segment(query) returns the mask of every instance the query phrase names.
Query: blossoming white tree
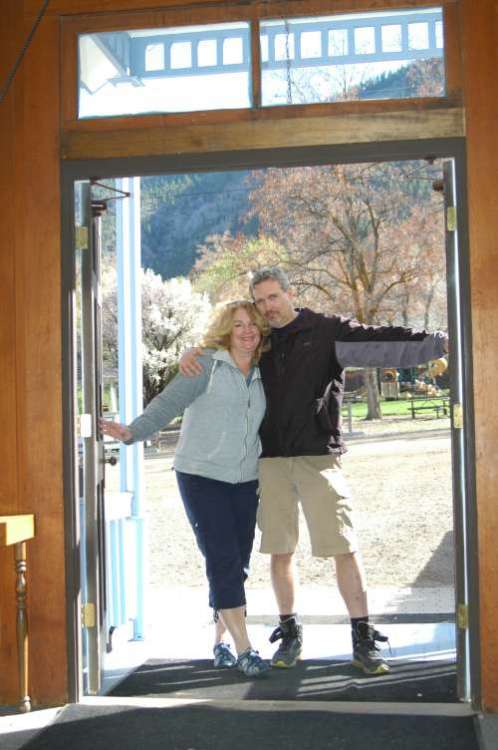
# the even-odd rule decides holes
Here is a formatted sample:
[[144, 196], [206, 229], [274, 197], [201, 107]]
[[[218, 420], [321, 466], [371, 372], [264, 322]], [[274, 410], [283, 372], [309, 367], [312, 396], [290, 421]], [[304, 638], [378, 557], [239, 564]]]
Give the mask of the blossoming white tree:
[[[206, 324], [211, 308], [207, 295], [194, 292], [188, 279], [181, 277], [166, 281], [149, 269], [141, 271], [142, 309], [142, 328], [144, 403], [147, 404], [171, 379], [177, 371], [177, 362], [183, 351], [198, 342]], [[118, 365], [118, 330], [117, 285], [116, 270], [108, 267], [102, 274], [102, 316], [104, 373], [115, 371]]]

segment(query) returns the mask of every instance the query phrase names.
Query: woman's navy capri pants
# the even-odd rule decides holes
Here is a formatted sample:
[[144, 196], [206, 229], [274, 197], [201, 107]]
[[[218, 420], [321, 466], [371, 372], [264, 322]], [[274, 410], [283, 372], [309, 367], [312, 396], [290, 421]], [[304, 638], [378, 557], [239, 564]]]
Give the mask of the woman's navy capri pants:
[[248, 574], [250, 559], [254, 538], [258, 500], [257, 490], [258, 484], [256, 480], [235, 484], [177, 471], [177, 481], [187, 515], [195, 535], [198, 546], [205, 559], [206, 573], [209, 585], [209, 605], [215, 610], [237, 608], [246, 604], [244, 584]]

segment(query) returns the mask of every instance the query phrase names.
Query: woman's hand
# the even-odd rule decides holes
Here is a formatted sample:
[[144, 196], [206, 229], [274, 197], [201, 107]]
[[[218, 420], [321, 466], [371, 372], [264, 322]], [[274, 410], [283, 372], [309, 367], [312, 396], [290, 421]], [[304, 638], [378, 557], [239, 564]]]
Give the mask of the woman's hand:
[[203, 366], [198, 361], [198, 357], [204, 352], [200, 347], [195, 347], [187, 350], [182, 356], [179, 361], [179, 371], [183, 376], [190, 377], [196, 376], [202, 374], [203, 370]]
[[100, 427], [103, 433], [112, 437], [122, 442], [130, 441], [133, 437], [131, 432], [125, 425], [109, 420], [99, 419]]

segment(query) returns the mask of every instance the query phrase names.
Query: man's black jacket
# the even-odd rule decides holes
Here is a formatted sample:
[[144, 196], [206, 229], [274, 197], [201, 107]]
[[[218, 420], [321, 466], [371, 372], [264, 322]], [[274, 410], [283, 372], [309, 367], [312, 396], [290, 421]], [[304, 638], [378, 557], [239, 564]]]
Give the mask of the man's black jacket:
[[304, 308], [295, 320], [283, 328], [274, 330], [271, 337], [271, 350], [263, 354], [260, 364], [267, 402], [267, 411], [260, 429], [262, 444], [262, 457], [313, 455], [344, 452], [340, 414], [344, 383], [344, 368], [349, 366], [364, 367], [412, 367], [443, 356], [446, 336], [441, 332], [429, 333], [396, 326], [365, 326], [356, 321], [336, 316], [327, 317]]

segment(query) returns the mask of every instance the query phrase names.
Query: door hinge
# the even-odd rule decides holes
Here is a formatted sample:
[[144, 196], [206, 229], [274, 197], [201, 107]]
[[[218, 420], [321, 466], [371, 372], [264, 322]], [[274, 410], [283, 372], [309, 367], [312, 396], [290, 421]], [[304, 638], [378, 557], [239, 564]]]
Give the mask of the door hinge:
[[90, 602], [83, 605], [81, 615], [82, 622], [82, 626], [86, 628], [91, 628], [95, 627], [96, 623], [96, 609], [95, 604]]
[[454, 232], [457, 227], [457, 214], [455, 206], [448, 206], [446, 212], [446, 228], [448, 232]]
[[80, 250], [88, 248], [88, 227], [84, 226], [75, 226], [75, 240], [76, 250]]
[[457, 610], [457, 622], [458, 628], [464, 630], [468, 629], [468, 605], [459, 603]]
[[463, 409], [462, 404], [458, 403], [454, 403], [452, 406], [452, 424], [453, 428], [458, 429], [463, 429]]

